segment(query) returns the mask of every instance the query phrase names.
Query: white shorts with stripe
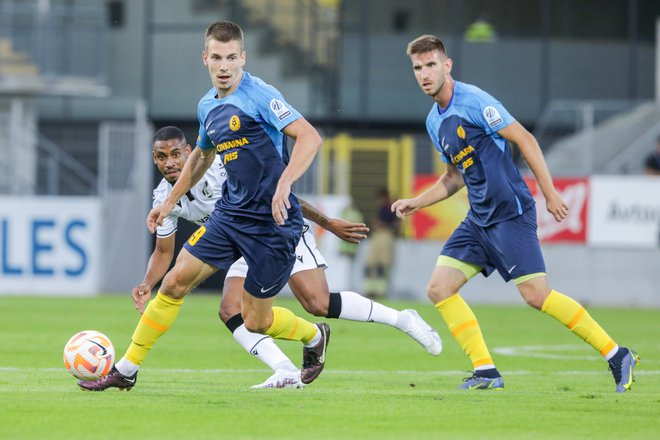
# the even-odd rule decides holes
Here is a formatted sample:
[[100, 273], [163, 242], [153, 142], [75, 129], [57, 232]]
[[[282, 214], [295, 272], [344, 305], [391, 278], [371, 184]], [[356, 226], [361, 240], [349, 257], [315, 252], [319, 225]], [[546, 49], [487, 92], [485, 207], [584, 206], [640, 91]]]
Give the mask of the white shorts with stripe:
[[[326, 260], [316, 246], [315, 237], [308, 222], [306, 220], [303, 225], [303, 234], [296, 248], [296, 261], [292, 270], [291, 275], [301, 271], [319, 268], [323, 268], [327, 267]], [[248, 266], [244, 258], [240, 258], [227, 270], [226, 278], [233, 277], [245, 278], [247, 276]]]

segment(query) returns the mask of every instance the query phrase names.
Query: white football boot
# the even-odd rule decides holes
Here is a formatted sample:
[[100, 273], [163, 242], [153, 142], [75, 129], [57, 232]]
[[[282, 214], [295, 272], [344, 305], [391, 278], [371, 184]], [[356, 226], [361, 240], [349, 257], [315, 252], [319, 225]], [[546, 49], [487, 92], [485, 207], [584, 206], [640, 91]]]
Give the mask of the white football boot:
[[251, 389], [272, 388], [303, 388], [305, 384], [301, 383], [300, 370], [289, 370], [279, 369], [265, 381], [263, 383], [252, 386]]
[[418, 312], [412, 309], [405, 309], [399, 313], [409, 316], [407, 328], [402, 328], [400, 329], [410, 336], [426, 349], [428, 353], [434, 356], [438, 356], [442, 351], [442, 342], [438, 332], [422, 319]]

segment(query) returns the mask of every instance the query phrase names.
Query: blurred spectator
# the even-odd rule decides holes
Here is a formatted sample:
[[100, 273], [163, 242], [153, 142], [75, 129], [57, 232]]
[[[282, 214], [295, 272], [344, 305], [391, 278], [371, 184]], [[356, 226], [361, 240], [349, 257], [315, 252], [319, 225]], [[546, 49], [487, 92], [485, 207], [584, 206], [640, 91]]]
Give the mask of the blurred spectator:
[[386, 296], [389, 286], [389, 277], [393, 261], [394, 241], [397, 230], [398, 230], [399, 220], [391, 210], [391, 201], [387, 189], [382, 188], [377, 191], [377, 201], [378, 205], [376, 215], [372, 222], [370, 236], [368, 253], [366, 258], [364, 288], [367, 296], [371, 298], [377, 298]]
[[[350, 261], [350, 268], [349, 289], [354, 290], [357, 288], [354, 281], [357, 277], [356, 266], [355, 262], [358, 250], [358, 244], [352, 243], [341, 239], [339, 246], [339, 253], [344, 256], [348, 257]], [[352, 202], [341, 212], [341, 218], [347, 221], [355, 223], [362, 223], [364, 220], [362, 213], [355, 207]]]
[[[346, 207], [342, 210], [341, 214], [341, 218], [347, 221], [355, 223], [361, 223], [364, 221], [362, 213], [354, 206], [352, 202]], [[339, 250], [340, 254], [349, 257], [352, 265], [356, 256], [358, 244], [342, 240], [339, 246]]]
[[651, 175], [660, 176], [660, 135], [656, 141], [656, 150], [648, 155], [645, 160], [645, 175]]

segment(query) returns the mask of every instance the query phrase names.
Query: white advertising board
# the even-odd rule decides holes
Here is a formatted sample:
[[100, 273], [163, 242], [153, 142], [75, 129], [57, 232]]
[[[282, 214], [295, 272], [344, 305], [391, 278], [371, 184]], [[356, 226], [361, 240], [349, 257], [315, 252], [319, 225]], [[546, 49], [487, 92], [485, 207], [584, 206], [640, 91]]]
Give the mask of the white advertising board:
[[591, 191], [589, 213], [588, 244], [595, 247], [618, 247], [651, 249], [659, 246], [660, 236], [660, 179], [652, 176], [594, 176], [590, 178]]
[[0, 199], [0, 294], [37, 294], [91, 295], [99, 292], [101, 218], [99, 201], [95, 198], [87, 197], [30, 197], [4, 196]]

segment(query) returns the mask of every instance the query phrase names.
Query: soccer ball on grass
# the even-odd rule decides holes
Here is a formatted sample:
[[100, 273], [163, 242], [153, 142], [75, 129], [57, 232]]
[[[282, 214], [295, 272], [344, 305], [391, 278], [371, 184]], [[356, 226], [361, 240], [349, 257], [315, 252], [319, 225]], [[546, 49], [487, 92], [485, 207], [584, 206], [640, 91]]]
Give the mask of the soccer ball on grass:
[[92, 380], [96, 380], [108, 374], [114, 363], [115, 352], [112, 343], [108, 337], [102, 333], [92, 330], [86, 330], [78, 333], [71, 337], [64, 347], [63, 357], [65, 366], [70, 373], [77, 378], [88, 381]]

